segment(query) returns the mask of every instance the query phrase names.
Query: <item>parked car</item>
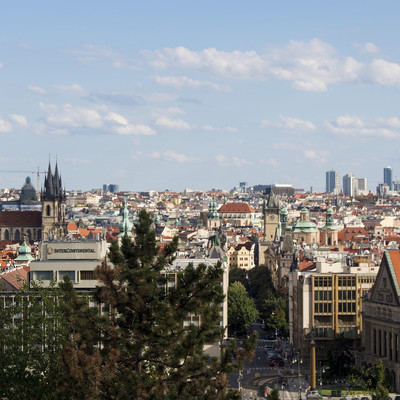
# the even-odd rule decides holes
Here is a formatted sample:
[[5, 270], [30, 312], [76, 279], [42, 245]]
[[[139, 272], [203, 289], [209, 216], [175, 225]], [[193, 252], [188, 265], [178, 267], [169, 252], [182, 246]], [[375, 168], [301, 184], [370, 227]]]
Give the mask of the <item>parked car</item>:
[[272, 357], [269, 362], [269, 365], [272, 366], [276, 366], [276, 365], [280, 367], [284, 366], [284, 360], [282, 358], [278, 357]]

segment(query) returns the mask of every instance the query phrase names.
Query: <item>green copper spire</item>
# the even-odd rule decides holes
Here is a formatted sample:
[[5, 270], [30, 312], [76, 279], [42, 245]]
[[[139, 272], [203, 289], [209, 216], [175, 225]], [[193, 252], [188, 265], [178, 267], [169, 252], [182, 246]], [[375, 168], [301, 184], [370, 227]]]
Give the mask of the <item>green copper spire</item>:
[[129, 221], [129, 211], [127, 207], [126, 199], [124, 199], [124, 207], [122, 211], [122, 217], [123, 215], [122, 221], [119, 225], [120, 233], [117, 237], [132, 237], [133, 235], [131, 231], [133, 226], [132, 222]]
[[18, 248], [18, 257], [15, 258], [15, 261], [30, 261], [34, 260], [34, 258], [31, 254], [31, 248], [26, 242], [26, 235], [24, 238], [23, 244], [19, 247]]

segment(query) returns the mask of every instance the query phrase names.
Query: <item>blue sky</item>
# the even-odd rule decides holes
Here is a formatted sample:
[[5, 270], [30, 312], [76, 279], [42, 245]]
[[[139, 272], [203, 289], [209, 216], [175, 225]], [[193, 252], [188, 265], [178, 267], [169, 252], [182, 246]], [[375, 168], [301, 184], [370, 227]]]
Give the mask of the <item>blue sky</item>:
[[[0, 171], [47, 169], [49, 156], [54, 164], [56, 155], [66, 189], [88, 189], [101, 187], [103, 183], [118, 183], [122, 190], [230, 189], [243, 180], [253, 184], [287, 183], [299, 188], [325, 190], [325, 171], [332, 169], [366, 178], [370, 190], [383, 180], [383, 167], [391, 165], [395, 179], [400, 179], [400, 82], [399, 1], [391, 1], [200, 1], [26, 1], [1, 2], [0, 23], [0, 134], [3, 152], [0, 157]], [[24, 181], [24, 173], [0, 173], [0, 187], [21, 187]]]

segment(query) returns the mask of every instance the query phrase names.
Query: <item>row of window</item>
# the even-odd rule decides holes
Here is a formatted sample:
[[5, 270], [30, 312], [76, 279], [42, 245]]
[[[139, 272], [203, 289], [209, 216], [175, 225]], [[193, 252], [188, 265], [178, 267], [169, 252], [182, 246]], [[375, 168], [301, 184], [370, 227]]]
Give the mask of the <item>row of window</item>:
[[[314, 301], [331, 301], [333, 297], [332, 292], [332, 290], [317, 290], [315, 291], [314, 292]], [[338, 293], [338, 299], [341, 300], [356, 300], [356, 290], [339, 290]]]
[[[332, 303], [326, 303], [314, 303], [314, 312], [315, 314], [328, 313], [332, 313]], [[355, 313], [356, 311], [356, 303], [354, 302], [348, 303], [344, 303], [340, 302], [339, 304], [338, 302], [338, 313]]]
[[67, 271], [55, 271], [53, 274], [53, 271], [33, 271], [33, 280], [48, 281], [55, 280], [62, 281], [66, 275], [70, 280], [74, 283], [81, 280], [96, 280], [95, 271], [79, 271], [69, 270], [71, 271], [65, 270]]

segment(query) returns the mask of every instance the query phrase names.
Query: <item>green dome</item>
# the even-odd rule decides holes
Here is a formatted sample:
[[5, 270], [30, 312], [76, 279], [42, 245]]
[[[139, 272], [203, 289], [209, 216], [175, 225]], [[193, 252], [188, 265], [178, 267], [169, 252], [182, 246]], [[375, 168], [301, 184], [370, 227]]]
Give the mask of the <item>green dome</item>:
[[34, 260], [34, 258], [31, 254], [31, 248], [26, 242], [26, 238], [24, 238], [23, 244], [19, 247], [18, 248], [18, 257], [15, 258], [16, 261], [29, 261]]
[[299, 221], [293, 225], [293, 233], [298, 233], [302, 232], [307, 233], [313, 233], [318, 232], [318, 228], [317, 227], [313, 222], [309, 221]]

